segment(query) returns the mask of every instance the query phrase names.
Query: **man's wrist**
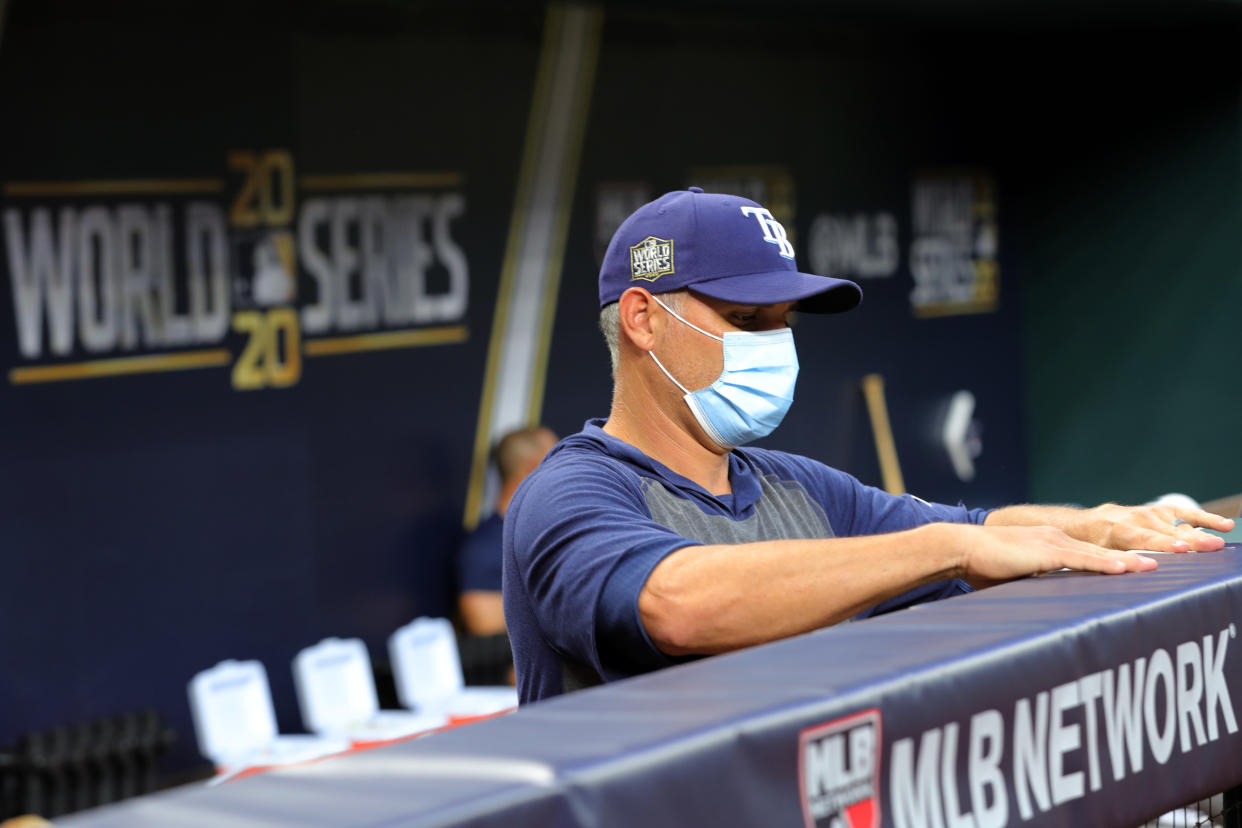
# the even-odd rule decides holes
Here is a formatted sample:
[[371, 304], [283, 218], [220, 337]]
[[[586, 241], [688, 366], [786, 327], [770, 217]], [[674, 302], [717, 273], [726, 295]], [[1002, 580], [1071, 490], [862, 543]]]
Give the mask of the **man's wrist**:
[[911, 530], [919, 539], [912, 545], [919, 550], [925, 564], [930, 562], [930, 569], [927, 580], [931, 582], [953, 578], [963, 578], [968, 570], [968, 554], [970, 533], [979, 529], [975, 524], [962, 524], [943, 522], [933, 522]]

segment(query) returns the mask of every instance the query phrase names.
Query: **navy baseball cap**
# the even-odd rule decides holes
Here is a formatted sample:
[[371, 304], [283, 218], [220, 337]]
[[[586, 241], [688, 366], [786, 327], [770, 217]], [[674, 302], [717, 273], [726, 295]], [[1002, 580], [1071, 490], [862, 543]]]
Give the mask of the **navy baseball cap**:
[[704, 192], [693, 186], [687, 190], [670, 192], [639, 208], [622, 223], [609, 244], [599, 275], [600, 307], [618, 300], [625, 290], [637, 285], [657, 294], [688, 287], [708, 297], [748, 305], [763, 305], [799, 301], [799, 311], [826, 313], [848, 311], [859, 304], [863, 293], [855, 282], [799, 272], [794, 259], [794, 249], [783, 226], [761, 205], [737, 196]]

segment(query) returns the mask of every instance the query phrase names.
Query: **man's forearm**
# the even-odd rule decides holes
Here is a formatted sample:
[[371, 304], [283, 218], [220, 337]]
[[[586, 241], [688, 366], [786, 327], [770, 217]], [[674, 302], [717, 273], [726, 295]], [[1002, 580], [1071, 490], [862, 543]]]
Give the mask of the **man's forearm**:
[[639, 597], [640, 618], [657, 648], [670, 655], [718, 653], [793, 635], [838, 623], [868, 607], [920, 585], [951, 577], [957, 572], [952, 544], [939, 540], [954, 528], [944, 524], [934, 524], [892, 534], [848, 538], [766, 541], [746, 544], [686, 547], [671, 554], [654, 569]]
[[991, 526], [1053, 526], [1072, 535], [1069, 528], [1082, 520], [1084, 509], [1068, 506], [1040, 505], [1021, 504], [1002, 507], [990, 512], [984, 520], [984, 525]]

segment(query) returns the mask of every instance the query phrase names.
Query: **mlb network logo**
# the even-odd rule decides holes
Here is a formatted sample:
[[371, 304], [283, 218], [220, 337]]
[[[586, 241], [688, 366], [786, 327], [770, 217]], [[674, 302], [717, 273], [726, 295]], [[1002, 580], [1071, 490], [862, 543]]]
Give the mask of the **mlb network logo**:
[[799, 737], [799, 780], [803, 812], [806, 828], [879, 828], [881, 815], [879, 795], [881, 735], [881, 713], [875, 708], [803, 730]]

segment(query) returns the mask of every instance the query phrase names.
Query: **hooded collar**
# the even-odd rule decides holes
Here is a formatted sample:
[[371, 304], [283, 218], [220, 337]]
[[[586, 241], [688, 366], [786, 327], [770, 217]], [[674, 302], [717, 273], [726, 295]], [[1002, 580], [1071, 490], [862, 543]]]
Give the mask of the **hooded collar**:
[[717, 496], [712, 494], [698, 484], [647, 455], [631, 444], [609, 434], [602, 429], [606, 419], [596, 418], [587, 421], [581, 432], [566, 438], [553, 450], [552, 455], [576, 446], [593, 448], [637, 468], [646, 476], [654, 478], [669, 487], [678, 490], [685, 496], [702, 503], [711, 511], [727, 513], [738, 519], [745, 517], [761, 494], [760, 475], [752, 460], [740, 449], [734, 449], [728, 454], [729, 473], [732, 495]]

